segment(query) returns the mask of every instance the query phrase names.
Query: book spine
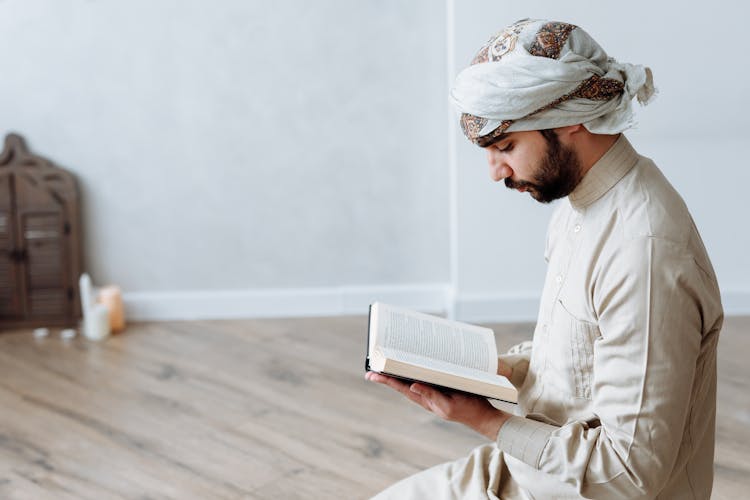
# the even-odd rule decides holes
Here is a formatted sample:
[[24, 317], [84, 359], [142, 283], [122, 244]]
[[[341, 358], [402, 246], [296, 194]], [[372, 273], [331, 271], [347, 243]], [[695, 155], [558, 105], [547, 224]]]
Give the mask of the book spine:
[[370, 341], [369, 342], [371, 332], [370, 331], [371, 327], [372, 307], [371, 303], [368, 310], [368, 318], [367, 339], [366, 344], [365, 367], [365, 371], [368, 372], [370, 371], [369, 355], [369, 351]]

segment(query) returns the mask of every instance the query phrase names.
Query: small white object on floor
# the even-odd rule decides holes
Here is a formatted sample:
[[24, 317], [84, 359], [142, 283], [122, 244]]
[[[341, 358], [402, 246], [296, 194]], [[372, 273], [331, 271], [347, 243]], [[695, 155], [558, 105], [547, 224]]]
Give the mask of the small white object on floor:
[[103, 304], [95, 303], [95, 296], [93, 287], [90, 277], [85, 272], [80, 276], [79, 285], [81, 296], [81, 303], [83, 315], [83, 322], [82, 333], [87, 339], [97, 341], [102, 340], [109, 336], [111, 332], [111, 327], [108, 308]]
[[88, 339], [98, 341], [106, 338], [111, 334], [109, 312], [106, 306], [102, 304], [93, 304], [84, 320], [83, 334]]
[[38, 339], [45, 338], [49, 336], [49, 329], [47, 328], [37, 328], [33, 330], [33, 336]]
[[71, 339], [75, 337], [77, 333], [75, 329], [72, 329], [68, 328], [70, 329], [65, 329], [60, 332], [60, 337], [65, 340], [67, 340]]

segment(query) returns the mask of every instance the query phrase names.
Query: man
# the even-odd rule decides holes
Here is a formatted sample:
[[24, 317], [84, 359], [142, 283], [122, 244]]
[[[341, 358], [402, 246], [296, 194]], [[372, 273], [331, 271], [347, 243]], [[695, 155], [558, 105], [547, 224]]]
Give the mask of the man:
[[723, 315], [717, 282], [708, 257], [684, 202], [651, 161], [637, 154], [621, 132], [632, 125], [631, 98], [646, 103], [654, 92], [650, 69], [616, 62], [582, 29], [565, 23], [523, 19], [491, 38], [457, 80], [451, 96], [462, 114], [461, 121], [466, 137], [486, 149], [491, 177], [542, 202], [562, 198], [550, 221], [545, 256], [549, 266], [533, 340], [515, 347], [501, 357], [501, 370], [519, 389], [519, 415], [507, 414], [478, 397], [440, 392], [424, 384], [409, 384], [372, 372], [366, 378], [390, 386], [437, 415], [467, 425], [492, 440], [462, 460], [437, 466], [397, 483], [376, 498], [523, 498], [622, 498], [709, 499], [712, 485], [716, 388], [716, 348]]

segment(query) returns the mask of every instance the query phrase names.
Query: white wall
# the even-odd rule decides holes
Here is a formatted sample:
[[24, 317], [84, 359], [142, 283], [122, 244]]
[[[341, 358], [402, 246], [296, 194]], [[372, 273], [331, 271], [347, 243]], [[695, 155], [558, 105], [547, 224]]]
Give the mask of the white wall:
[[453, 307], [464, 319], [533, 319], [544, 272], [542, 250], [549, 208], [489, 181], [482, 151], [459, 136], [447, 98], [449, 81], [493, 32], [522, 17], [547, 17], [572, 22], [586, 28], [618, 60], [651, 65], [661, 96], [639, 114], [642, 127], [628, 135], [640, 151], [653, 157], [685, 197], [701, 229], [729, 303], [736, 312], [750, 313], [750, 264], [742, 257], [750, 238], [740, 219], [749, 215], [743, 189], [749, 179], [741, 145], [742, 119], [748, 107], [742, 24], [750, 9], [740, 2], [714, 1], [709, 12], [680, 5], [637, 1], [620, 10], [605, 2], [377, 0], [167, 1], [6, 0], [0, 3], [0, 55], [5, 70], [0, 78], [0, 134], [15, 130], [26, 136], [32, 149], [78, 174], [83, 193], [87, 268], [97, 283], [118, 283], [124, 288], [131, 318], [221, 317], [360, 313], [375, 298], [429, 310]]
[[448, 235], [446, 131], [444, 8], [431, 9], [432, 1], [265, 1], [225, 0], [96, 2], [77, 0], [11, 0], [0, 3], [0, 55], [5, 69], [0, 80], [0, 132], [17, 131], [25, 135], [33, 149], [78, 174], [83, 193], [87, 267], [96, 283], [118, 282], [127, 293], [164, 293], [432, 283], [448, 281]]

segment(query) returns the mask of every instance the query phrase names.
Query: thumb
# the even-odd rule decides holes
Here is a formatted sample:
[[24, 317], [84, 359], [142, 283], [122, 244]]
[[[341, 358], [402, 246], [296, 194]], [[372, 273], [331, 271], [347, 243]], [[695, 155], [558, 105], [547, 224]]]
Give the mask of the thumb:
[[505, 363], [501, 361], [498, 361], [498, 365], [497, 374], [507, 378], [511, 378], [513, 372], [512, 367]]

